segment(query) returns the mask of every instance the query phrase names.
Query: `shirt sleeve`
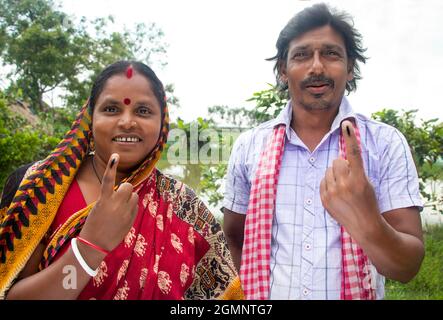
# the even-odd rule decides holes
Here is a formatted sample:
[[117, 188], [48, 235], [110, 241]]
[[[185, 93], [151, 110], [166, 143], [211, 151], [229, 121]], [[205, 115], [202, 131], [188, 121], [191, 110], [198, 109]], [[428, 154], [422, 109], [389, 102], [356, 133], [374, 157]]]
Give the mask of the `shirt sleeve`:
[[248, 205], [251, 186], [248, 176], [245, 163], [246, 155], [248, 148], [247, 143], [249, 134], [247, 132], [240, 135], [235, 142], [230, 156], [227, 173], [225, 180], [225, 187], [224, 198], [222, 206], [227, 209], [240, 214], [246, 214]]
[[411, 207], [418, 207], [420, 211], [424, 208], [420, 195], [419, 188], [419, 183], [417, 171], [409, 146], [403, 134], [395, 128], [390, 135], [391, 137], [388, 144], [381, 157], [380, 178], [380, 189], [379, 208], [382, 213], [395, 209]]

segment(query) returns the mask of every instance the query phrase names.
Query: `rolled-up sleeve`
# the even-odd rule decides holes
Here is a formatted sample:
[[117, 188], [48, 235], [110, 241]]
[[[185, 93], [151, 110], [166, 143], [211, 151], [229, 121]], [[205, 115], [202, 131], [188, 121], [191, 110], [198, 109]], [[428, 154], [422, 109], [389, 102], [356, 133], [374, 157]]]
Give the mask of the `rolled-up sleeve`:
[[413, 207], [418, 207], [420, 211], [424, 207], [420, 196], [418, 175], [409, 146], [404, 136], [396, 128], [389, 133], [390, 138], [387, 146], [382, 155], [380, 177], [380, 194], [379, 205], [381, 213], [400, 208]]
[[248, 149], [248, 140], [249, 132], [245, 132], [240, 135], [235, 142], [230, 156], [227, 173], [225, 180], [225, 186], [224, 199], [222, 205], [222, 207], [237, 213], [246, 214], [248, 205], [251, 186], [245, 163], [246, 155]]

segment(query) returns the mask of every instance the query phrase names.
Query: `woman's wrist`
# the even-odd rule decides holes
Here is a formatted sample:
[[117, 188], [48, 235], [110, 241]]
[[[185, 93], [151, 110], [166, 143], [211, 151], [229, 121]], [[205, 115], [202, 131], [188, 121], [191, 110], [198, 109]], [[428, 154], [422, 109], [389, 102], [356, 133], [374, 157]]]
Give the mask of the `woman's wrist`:
[[83, 238], [83, 237], [78, 236], [77, 239], [78, 241], [83, 243], [94, 249], [103, 253], [106, 255], [109, 254], [110, 251], [107, 250], [92, 242], [88, 240]]
[[88, 245], [80, 241], [77, 241], [77, 246], [83, 258], [90, 268], [94, 269], [94, 270], [98, 268], [106, 256], [106, 254], [100, 251], [96, 250]]

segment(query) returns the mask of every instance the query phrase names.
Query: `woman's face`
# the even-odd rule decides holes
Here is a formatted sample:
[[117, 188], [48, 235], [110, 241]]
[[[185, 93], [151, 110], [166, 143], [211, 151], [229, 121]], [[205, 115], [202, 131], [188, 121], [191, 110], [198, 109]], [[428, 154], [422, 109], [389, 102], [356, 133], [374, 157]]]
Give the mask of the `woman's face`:
[[142, 162], [155, 146], [158, 140], [161, 127], [161, 107], [151, 88], [150, 81], [135, 71], [133, 76], [129, 78], [124, 74], [115, 75], [108, 79], [94, 107], [92, 129], [95, 146], [96, 155], [106, 164], [110, 156], [114, 153], [120, 154], [119, 169], [123, 171], [127, 171]]

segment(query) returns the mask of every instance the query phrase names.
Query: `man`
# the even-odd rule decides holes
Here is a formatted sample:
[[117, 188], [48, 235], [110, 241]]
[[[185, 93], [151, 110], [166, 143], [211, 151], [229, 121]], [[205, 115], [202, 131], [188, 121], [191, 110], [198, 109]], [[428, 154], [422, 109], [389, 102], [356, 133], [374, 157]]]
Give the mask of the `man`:
[[419, 211], [423, 205], [419, 195], [417, 172], [405, 137], [396, 129], [354, 113], [343, 93], [355, 90], [359, 74], [358, 62], [365, 62], [360, 34], [353, 27], [345, 13], [333, 11], [323, 4], [318, 4], [304, 10], [293, 17], [281, 32], [277, 44], [278, 54], [274, 57], [278, 83], [288, 90], [290, 100], [278, 117], [242, 134], [234, 145], [229, 164], [223, 205], [225, 233], [247, 297], [254, 299], [382, 299], [384, 295], [384, 277], [407, 283], [417, 274], [424, 256], [424, 249]]

